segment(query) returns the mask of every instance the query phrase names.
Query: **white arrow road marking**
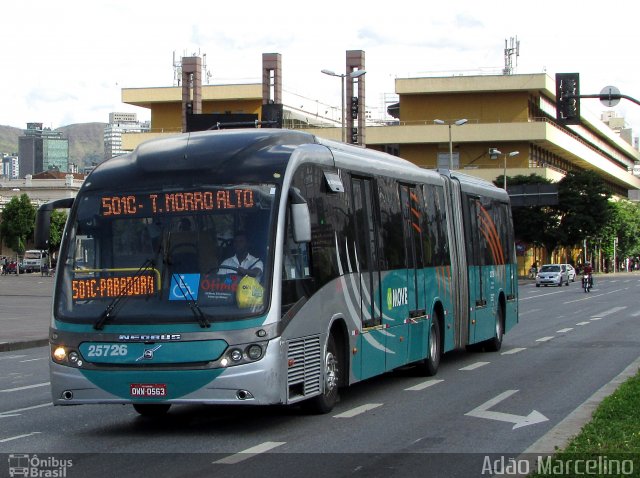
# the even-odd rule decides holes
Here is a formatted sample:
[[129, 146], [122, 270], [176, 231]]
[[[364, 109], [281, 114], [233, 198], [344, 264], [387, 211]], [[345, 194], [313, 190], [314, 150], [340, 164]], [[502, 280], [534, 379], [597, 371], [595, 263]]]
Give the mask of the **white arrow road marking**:
[[489, 409], [519, 391], [517, 390], [507, 390], [496, 397], [488, 401], [464, 415], [507, 422], [514, 423], [513, 429], [514, 429], [547, 421], [549, 419], [534, 409], [528, 416], [522, 416], [500, 412], [489, 411]]
[[287, 442], [265, 442], [261, 444], [250, 448], [245, 450], [213, 462], [213, 464], [236, 464], [253, 457], [259, 454], [264, 453], [272, 449], [282, 445]]

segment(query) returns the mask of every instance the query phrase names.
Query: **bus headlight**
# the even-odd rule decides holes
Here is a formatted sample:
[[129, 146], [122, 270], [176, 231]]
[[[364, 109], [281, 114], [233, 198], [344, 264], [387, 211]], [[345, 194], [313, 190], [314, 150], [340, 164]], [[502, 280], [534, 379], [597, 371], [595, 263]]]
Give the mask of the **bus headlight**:
[[229, 355], [232, 361], [234, 362], [238, 362], [242, 360], [242, 351], [238, 349], [233, 349], [230, 353]]
[[258, 360], [262, 355], [262, 348], [261, 346], [257, 344], [252, 344], [254, 345], [250, 345], [247, 349], [247, 356], [252, 360]]
[[54, 359], [59, 362], [61, 362], [65, 361], [67, 357], [67, 353], [65, 348], [61, 346], [59, 346], [54, 350], [53, 355]]

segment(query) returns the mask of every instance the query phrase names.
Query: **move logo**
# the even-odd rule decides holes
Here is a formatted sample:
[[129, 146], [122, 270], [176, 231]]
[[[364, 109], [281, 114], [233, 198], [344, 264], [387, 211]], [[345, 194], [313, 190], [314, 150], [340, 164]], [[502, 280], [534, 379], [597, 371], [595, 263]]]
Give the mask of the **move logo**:
[[401, 288], [389, 288], [387, 291], [387, 308], [390, 309], [404, 305], [408, 305], [408, 290], [406, 286]]

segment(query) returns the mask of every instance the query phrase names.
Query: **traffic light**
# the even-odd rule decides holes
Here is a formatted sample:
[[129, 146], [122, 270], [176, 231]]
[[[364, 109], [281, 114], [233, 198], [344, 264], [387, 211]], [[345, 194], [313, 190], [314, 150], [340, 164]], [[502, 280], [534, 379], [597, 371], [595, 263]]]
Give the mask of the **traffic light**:
[[580, 125], [580, 102], [579, 77], [579, 73], [556, 73], [556, 118], [559, 124], [564, 125]]
[[351, 143], [354, 144], [358, 144], [358, 128], [356, 127], [352, 127], [351, 130]]
[[359, 104], [359, 99], [356, 95], [351, 98], [351, 117], [352, 119], [356, 119], [358, 118]]

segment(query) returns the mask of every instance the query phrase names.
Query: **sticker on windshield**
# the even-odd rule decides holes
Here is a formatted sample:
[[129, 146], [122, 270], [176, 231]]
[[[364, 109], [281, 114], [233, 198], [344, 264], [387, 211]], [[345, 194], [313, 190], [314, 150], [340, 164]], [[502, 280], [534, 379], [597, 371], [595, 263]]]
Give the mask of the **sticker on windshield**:
[[171, 280], [171, 285], [169, 297], [169, 300], [198, 300], [198, 293], [200, 278], [200, 274], [173, 274]]

